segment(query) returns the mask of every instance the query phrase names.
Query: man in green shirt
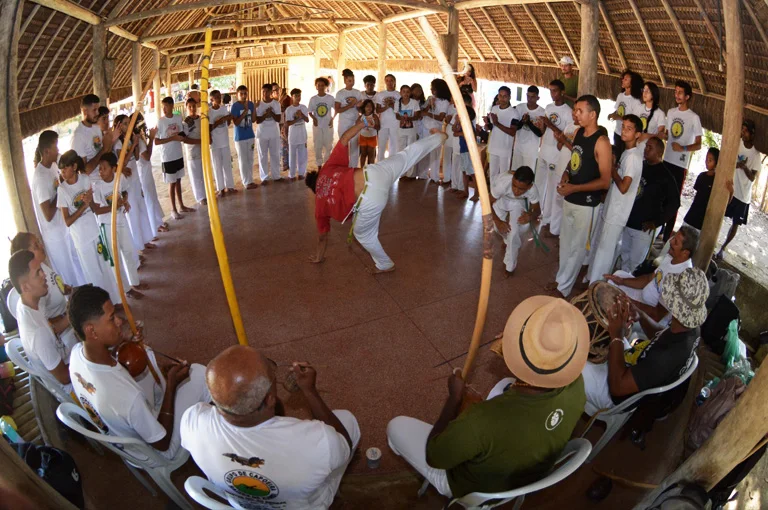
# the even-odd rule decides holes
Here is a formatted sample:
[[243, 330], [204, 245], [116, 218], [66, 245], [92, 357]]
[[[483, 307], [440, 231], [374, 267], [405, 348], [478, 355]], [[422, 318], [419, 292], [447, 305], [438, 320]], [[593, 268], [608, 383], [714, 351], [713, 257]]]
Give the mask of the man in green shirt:
[[560, 59], [559, 64], [563, 74], [561, 78], [565, 86], [564, 95], [565, 101], [572, 109], [578, 96], [578, 76], [573, 70], [574, 62], [572, 58], [568, 56], [564, 56]]
[[449, 396], [436, 423], [432, 426], [414, 418], [400, 416], [389, 422], [387, 433], [390, 448], [408, 462], [446, 497], [460, 497], [472, 492], [502, 492], [527, 484], [546, 476], [569, 440], [585, 404], [584, 382], [579, 372], [584, 369], [589, 349], [589, 329], [582, 313], [567, 301], [549, 296], [535, 296], [525, 300], [512, 312], [505, 328], [502, 341], [505, 363], [515, 377], [503, 378], [491, 391], [486, 400], [473, 405], [459, 416], [459, 411], [465, 391], [465, 384], [460, 375], [454, 372], [448, 379]]

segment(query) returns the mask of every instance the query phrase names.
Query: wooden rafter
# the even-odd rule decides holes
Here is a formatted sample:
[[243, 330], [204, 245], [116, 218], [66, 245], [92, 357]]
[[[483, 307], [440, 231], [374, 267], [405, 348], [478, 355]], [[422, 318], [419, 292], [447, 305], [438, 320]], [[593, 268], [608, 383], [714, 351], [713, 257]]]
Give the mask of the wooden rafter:
[[518, 37], [526, 48], [529, 54], [536, 65], [540, 65], [540, 61], [531, 47], [527, 39], [524, 35], [515, 19], [512, 15], [509, 9], [505, 4], [501, 6], [502, 11], [513, 27], [518, 36]]
[[[260, 40], [278, 40], [300, 38], [304, 39], [325, 36], [336, 35], [336, 33], [324, 32], [300, 32], [296, 33], [271, 35], [265, 35], [253, 37], [236, 37], [219, 39], [215, 40], [215, 44], [236, 43], [246, 41], [250, 39], [257, 41]], [[185, 49], [204, 45], [204, 41], [195, 41], [162, 48], [170, 53], [177, 50]], [[293, 41], [283, 41], [290, 44]]]
[[492, 18], [485, 8], [481, 6], [480, 10], [484, 15], [489, 24], [492, 28], [501, 41], [503, 45], [510, 55], [514, 63], [518, 63], [518, 59], [514, 52], [510, 46], [507, 42], [505, 37], [501, 33], [498, 29], [496, 22]]
[[[57, 83], [60, 76], [62, 72], [65, 68], [65, 65], [59, 65], [54, 67], [56, 67], [57, 71], [51, 82], [51, 85], [46, 88], [46, 93], [43, 97], [41, 103], [45, 104], [46, 100], [53, 89], [52, 85]], [[75, 52], [75, 51], [82, 41], [85, 35], [88, 31], [87, 28], [80, 32], [80, 36], [69, 51], [70, 54]], [[66, 64], [66, 61], [62, 64]], [[64, 46], [62, 44], [62, 49]]]
[[37, 3], [22, 24], [20, 29], [19, 34], [24, 34], [30, 23], [31, 23], [41, 6]]
[[[413, 51], [414, 58], [422, 59], [425, 57], [425, 53], [420, 49], [416, 47], [418, 39], [415, 35], [406, 24], [406, 22], [403, 22], [398, 25], [391, 28], [396, 28], [403, 36], [403, 38], [406, 40]], [[403, 34], [404, 30], [408, 32], [407, 36]]]
[[[610, 68], [605, 57], [603, 52], [599, 45], [599, 36], [598, 39], [598, 57], [603, 67], [605, 73], [610, 73]], [[572, 3], [581, 18], [581, 5], [577, 2]]]
[[431, 55], [431, 51], [423, 41], [423, 37], [418, 37], [408, 23], [416, 25], [416, 31], [420, 30], [416, 21], [414, 20], [402, 21], [403, 26], [408, 30], [408, 32], [414, 41], [418, 43], [418, 44], [421, 49], [420, 54], [427, 58]]
[[481, 51], [469, 35], [464, 28], [462, 24], [459, 24], [460, 33], [465, 37], [476, 53], [478, 57], [481, 62], [485, 62], [485, 58]]
[[661, 63], [657, 54], [651, 38], [638, 6], [635, 0], [628, 0], [640, 28], [647, 44], [662, 84], [665, 88], [667, 85], [667, 81], [662, 68]]
[[51, 11], [48, 17], [39, 30], [38, 28], [37, 34], [29, 46], [27, 51], [17, 68], [21, 71], [24, 67], [28, 59], [31, 55], [33, 50], [42, 36], [43, 36], [46, 29], [56, 14], [56, 11]]
[[601, 15], [606, 26], [615, 49], [619, 57], [621, 64], [623, 70], [628, 68], [627, 62], [617, 36], [610, 18], [602, 0], [598, 0], [598, 3]]
[[469, 20], [471, 24], [480, 35], [483, 40], [495, 57], [498, 62], [502, 60], [500, 56], [493, 46], [490, 41], [487, 37], [484, 32], [474, 19], [472, 15], [468, 12], [466, 12], [466, 16]]
[[706, 84], [695, 56], [676, 14], [669, 0], [661, 0], [670, 20], [675, 28], [688, 58], [690, 64], [698, 83], [700, 91], [703, 93], [707, 92]]
[[523, 8], [532, 22], [542, 38], [550, 52], [553, 58], [553, 62], [557, 63], [559, 59], [552, 46], [547, 35], [532, 12], [530, 8], [527, 4], [523, 4]]
[[721, 54], [724, 60], [726, 57], [726, 53], [725, 49], [721, 43], [721, 39], [719, 34], [714, 25], [707, 14], [703, 4], [702, 4], [701, 0], [694, 0], [697, 8], [701, 15], [707, 29], [718, 47], [721, 48], [722, 52]]
[[[742, 0], [743, 5], [749, 16], [756, 28], [764, 44], [768, 45], [768, 36], [760, 21], [755, 12], [753, 7], [750, 2], [746, 0]], [[768, 0], [766, 0], [767, 4], [768, 6]]]
[[579, 62], [579, 58], [572, 45], [567, 35], [559, 18], [556, 13], [552, 7], [549, 3], [545, 3], [545, 5], [556, 24], [574, 60], [578, 68], [580, 66]]
[[[463, 10], [472, 9], [482, 7], [490, 7], [514, 5], [522, 5], [534, 3], [542, 3], [542, 0], [462, 0], [454, 4], [456, 9]], [[560, 2], [571, 1], [573, 0], [546, 0], [550, 2]]]
[[[36, 99], [46, 80], [51, 70], [56, 67], [56, 60], [76, 29], [79, 28], [81, 22], [78, 20], [73, 20], [75, 21], [66, 38], [59, 43], [58, 47], [44, 73], [42, 78], [38, 81], [30, 103], [32, 104], [36, 104]], [[50, 48], [62, 27], [66, 24], [67, 18], [62, 23], [54, 36], [50, 39], [49, 43], [41, 55], [29, 76], [34, 76], [44, 56]], [[27, 80], [18, 98], [22, 98], [28, 86], [33, 80]]]

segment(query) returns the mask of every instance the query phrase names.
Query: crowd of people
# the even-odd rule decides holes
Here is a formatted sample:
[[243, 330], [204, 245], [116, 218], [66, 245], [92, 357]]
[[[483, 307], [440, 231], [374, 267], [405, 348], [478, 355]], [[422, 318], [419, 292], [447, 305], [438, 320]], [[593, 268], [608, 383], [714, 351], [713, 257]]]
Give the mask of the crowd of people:
[[[509, 371], [484, 400], [460, 414], [466, 386], [458, 373], [448, 377], [449, 396], [434, 426], [409, 417], [394, 417], [387, 429], [389, 445], [445, 496], [504, 491], [537, 479], [551, 469], [583, 413], [594, 414], [638, 392], [673, 382], [689, 365], [706, 314], [707, 278], [692, 264], [719, 154], [713, 147], [706, 156], [707, 171], [696, 180], [697, 195], [681, 229], [672, 231], [691, 154], [701, 148], [701, 122], [689, 105], [693, 95], [690, 84], [675, 83], [675, 106], [665, 114], [659, 106], [659, 88], [630, 70], [624, 73], [612, 118], [616, 123], [613, 142], [598, 124], [600, 105], [594, 95], [578, 95], [571, 59], [562, 58], [563, 76], [547, 84], [552, 101], [545, 109], [538, 105], [540, 88], [528, 86], [524, 103], [511, 106], [511, 90], [503, 85], [480, 126], [475, 108], [476, 79], [471, 68], [461, 78], [462, 98], [452, 97], [445, 80], [432, 80], [428, 98], [419, 84], [397, 86], [395, 75], [387, 74], [383, 90], [376, 92], [376, 78], [367, 75], [359, 92], [352, 70], [343, 70], [343, 87], [332, 96], [327, 77], [315, 80], [317, 93], [304, 105], [302, 91], [265, 83], [255, 104], [242, 84], [230, 106], [219, 91], [211, 92], [208, 119], [199, 116], [200, 92], [191, 91], [185, 101], [186, 116], [174, 113], [174, 99], [164, 97], [158, 125], [149, 130], [141, 119], [131, 139], [120, 188], [114, 195], [115, 172], [121, 148], [127, 143], [128, 117], [119, 114], [109, 126], [108, 113], [94, 94], [85, 96], [70, 150], [59, 156], [56, 132], [40, 134], [32, 190], [42, 237], [20, 232], [13, 241], [8, 273], [20, 298], [17, 311], [21, 340], [32, 365], [49, 374], [79, 401], [102, 432], [139, 438], [169, 457], [185, 447], [203, 472], [243, 507], [265, 501], [288, 508], [328, 508], [362, 434], [353, 413], [331, 410], [316, 389], [316, 370], [305, 363], [290, 363], [290, 370], [311, 411], [312, 421], [288, 417], [277, 394], [277, 364], [253, 348], [237, 346], [220, 353], [206, 366], [173, 362], [163, 371], [149, 348], [149, 361], [161, 377], [132, 377], [112, 356], [113, 347], [132, 338], [125, 334], [115, 273], [116, 258], [129, 298], [140, 299], [148, 289], [138, 272], [158, 236], [169, 229], [160, 206], [150, 161], [155, 145], [160, 147], [164, 183], [168, 183], [173, 219], [194, 211], [182, 201], [182, 178], [188, 174], [196, 202], [205, 204], [200, 145], [201, 121], [210, 122], [212, 160], [218, 196], [235, 193], [228, 126], [234, 125], [234, 145], [245, 190], [283, 179], [303, 179], [315, 195], [315, 217], [320, 240], [311, 262], [323, 263], [331, 217], [340, 222], [352, 217], [351, 234], [371, 256], [379, 273], [395, 270], [378, 238], [379, 222], [393, 184], [400, 179], [427, 179], [469, 198], [478, 197], [465, 137], [485, 138], [494, 228], [505, 244], [504, 269], [507, 276], [517, 270], [519, 249], [533, 230], [560, 237], [559, 269], [548, 296], [532, 296], [513, 309], [502, 336], [504, 359]], [[584, 315], [566, 300], [575, 287], [606, 280], [623, 291], [609, 311], [609, 356], [603, 365], [587, 362], [590, 334]], [[734, 221], [727, 243], [746, 220], [759, 158], [753, 146], [755, 125], [745, 120], [739, 159], [727, 213]], [[668, 240], [657, 269], [634, 277], [658, 234]], [[461, 100], [475, 123], [472, 133], [464, 133], [454, 107]], [[317, 171], [307, 172], [307, 126], [311, 121]], [[112, 207], [116, 204], [119, 258], [112, 251]], [[253, 179], [254, 151], [258, 159], [260, 185]], [[333, 147], [335, 117], [340, 140]]]

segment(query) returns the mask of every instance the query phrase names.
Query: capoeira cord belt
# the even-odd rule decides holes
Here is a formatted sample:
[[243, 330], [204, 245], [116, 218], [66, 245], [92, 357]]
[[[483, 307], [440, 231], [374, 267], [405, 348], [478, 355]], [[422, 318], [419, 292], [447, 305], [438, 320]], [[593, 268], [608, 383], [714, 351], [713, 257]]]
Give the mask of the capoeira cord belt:
[[109, 262], [110, 266], [114, 267], [114, 261], [111, 254], [109, 247], [108, 239], [106, 233], [106, 225], [102, 223], [100, 225], [100, 232], [99, 237], [97, 243], [97, 251], [99, 255], [103, 257], [105, 261]]
[[368, 177], [367, 168], [363, 170], [365, 182], [364, 187], [358, 198], [356, 202], [350, 211], [347, 215], [342, 222], [343, 225], [352, 214], [353, 218], [349, 232], [347, 238], [347, 244], [351, 244], [353, 240], [355, 224], [356, 224], [357, 214], [360, 208], [364, 195], [368, 188]]
[[[534, 224], [533, 218], [531, 216], [529, 223], [531, 227], [533, 234], [533, 238], [536, 246], [541, 248], [545, 253], [549, 253], [550, 249], [540, 238], [539, 234]], [[525, 206], [526, 212], [530, 215], [531, 212], [529, 203], [527, 197], [525, 200]]]

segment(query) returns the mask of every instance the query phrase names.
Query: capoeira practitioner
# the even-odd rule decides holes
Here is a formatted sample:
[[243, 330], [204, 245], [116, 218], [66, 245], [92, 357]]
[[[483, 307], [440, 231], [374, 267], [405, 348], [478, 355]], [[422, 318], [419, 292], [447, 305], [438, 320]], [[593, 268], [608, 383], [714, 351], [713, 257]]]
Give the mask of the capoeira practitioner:
[[517, 109], [511, 106], [510, 102], [511, 92], [509, 87], [503, 86], [498, 89], [498, 104], [492, 107], [488, 115], [488, 119], [493, 126], [489, 141], [489, 172], [491, 186], [495, 181], [497, 176], [508, 173], [510, 169], [515, 135], [520, 117]]
[[189, 170], [189, 177], [194, 197], [197, 203], [203, 205], [207, 205], [203, 173], [202, 155], [201, 146], [201, 129], [200, 125], [201, 119], [197, 112], [197, 104], [191, 96], [186, 102], [186, 107], [188, 115], [184, 118], [183, 123], [184, 142], [186, 150], [186, 159]]
[[545, 110], [537, 104], [539, 99], [539, 89], [535, 86], [530, 86], [527, 90], [527, 102], [518, 104], [515, 108], [519, 117], [518, 128], [515, 134], [515, 142], [512, 157], [512, 168], [518, 168], [522, 166], [527, 166], [533, 169], [536, 168], [536, 162], [538, 155], [540, 140], [543, 133], [537, 124], [538, 119], [545, 115]]
[[565, 85], [559, 80], [554, 80], [548, 85], [553, 102], [545, 108], [545, 115], [540, 118], [540, 127], [545, 130], [540, 148], [537, 164], [535, 183], [540, 199], [540, 205], [543, 213], [541, 225], [551, 224], [552, 220], [553, 204], [557, 196], [556, 190], [562, 174], [557, 172], [557, 168], [560, 157], [560, 151], [556, 134], [565, 131], [567, 127], [573, 124], [572, 115], [572, 108], [564, 102], [564, 95]]
[[519, 252], [523, 239], [530, 231], [531, 223], [539, 217], [540, 210], [538, 193], [534, 185], [534, 172], [528, 167], [520, 167], [513, 173], [506, 172], [498, 176], [492, 186], [491, 192], [492, 212], [495, 230], [504, 240], [506, 247], [504, 259], [505, 269], [505, 277], [511, 276], [515, 271]]
[[211, 107], [208, 112], [208, 118], [210, 125], [211, 149], [211, 156], [217, 193], [221, 196], [231, 193], [235, 193], [232, 164], [232, 160], [228, 137], [229, 133], [228, 127], [232, 118], [226, 107], [222, 105], [222, 97], [220, 91], [214, 90], [210, 94], [211, 102]]
[[352, 216], [352, 234], [369, 253], [375, 262], [374, 274], [394, 271], [394, 264], [382, 247], [378, 237], [380, 219], [387, 202], [390, 189], [411, 167], [446, 141], [447, 135], [438, 129], [431, 130], [432, 135], [410, 145], [403, 151], [399, 152], [384, 160], [367, 166], [365, 170], [350, 167], [348, 145], [351, 139], [373, 122], [373, 117], [363, 117], [351, 128], [343, 134], [327, 161], [319, 172], [307, 173], [306, 184], [316, 195], [315, 214], [319, 236], [316, 253], [308, 258], [314, 263], [323, 263], [331, 217], [341, 222]]
[[547, 285], [546, 289], [550, 291], [556, 290], [565, 298], [571, 293], [587, 254], [596, 216], [595, 211], [600, 203], [602, 193], [609, 187], [611, 180], [612, 154], [610, 142], [604, 129], [600, 129], [597, 123], [600, 111], [600, 105], [596, 97], [591, 95], [583, 95], [576, 101], [574, 112], [574, 120], [581, 126], [574, 139], [568, 172], [564, 172], [557, 192], [565, 198], [563, 210], [563, 226], [560, 239], [559, 266], [556, 281]]

